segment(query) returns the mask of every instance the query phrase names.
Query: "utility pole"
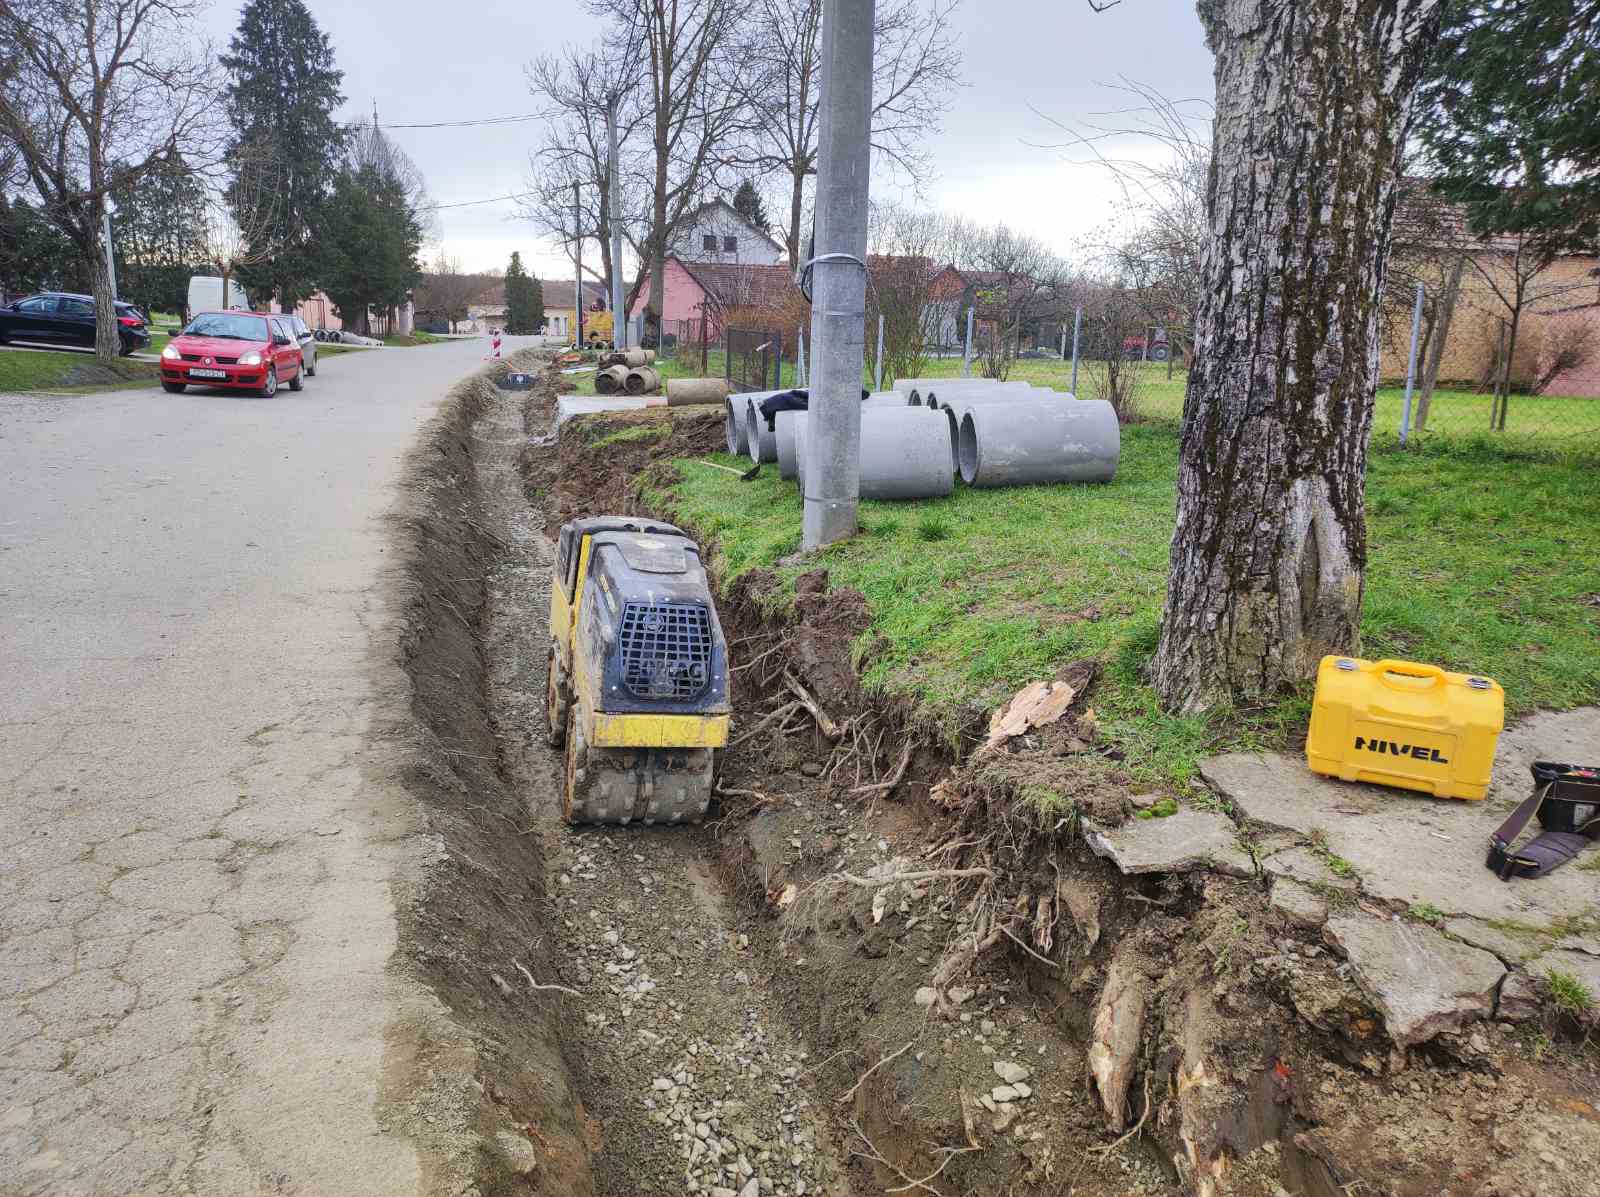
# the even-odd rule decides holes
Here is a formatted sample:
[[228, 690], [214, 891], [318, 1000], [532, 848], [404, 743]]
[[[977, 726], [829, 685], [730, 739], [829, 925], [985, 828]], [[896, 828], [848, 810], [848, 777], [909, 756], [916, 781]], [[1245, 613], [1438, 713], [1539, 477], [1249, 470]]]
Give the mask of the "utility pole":
[[971, 377], [972, 344], [974, 317], [974, 309], [969, 305], [966, 315], [966, 325], [963, 354], [962, 377]]
[[824, 0], [822, 32], [821, 107], [812, 268], [812, 372], [807, 435], [802, 549], [811, 550], [855, 535], [859, 494], [861, 387], [864, 363], [866, 262], [874, 35], [874, 0]]
[[583, 349], [583, 318], [584, 306], [582, 284], [582, 233], [580, 187], [579, 181], [573, 180], [574, 202], [575, 274], [575, 317], [574, 344], [578, 349]]
[[104, 248], [107, 272], [110, 283], [110, 292], [113, 300], [117, 299], [118, 291], [112, 237], [111, 218], [109, 207], [103, 211], [103, 228]]
[[626, 348], [627, 317], [623, 309], [620, 212], [619, 195], [619, 148], [617, 126], [617, 96], [613, 94], [608, 100], [606, 116], [609, 154], [608, 173], [608, 208], [611, 231], [611, 300], [613, 320], [613, 339], [615, 348], [619, 350]]

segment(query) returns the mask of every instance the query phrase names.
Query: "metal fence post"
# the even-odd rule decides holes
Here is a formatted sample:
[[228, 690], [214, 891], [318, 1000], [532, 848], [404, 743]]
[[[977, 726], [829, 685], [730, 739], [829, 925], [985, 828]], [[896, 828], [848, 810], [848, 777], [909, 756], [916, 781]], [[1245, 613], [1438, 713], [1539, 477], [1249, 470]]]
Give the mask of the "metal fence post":
[[797, 357], [796, 386], [808, 386], [808, 376], [806, 360], [805, 339], [804, 332], [800, 330], [797, 334]]
[[1073, 329], [1072, 350], [1071, 393], [1076, 397], [1078, 382], [1079, 349], [1082, 313], [1082, 307], [1078, 306], [1075, 310], [1075, 316]]
[[967, 316], [963, 358], [962, 377], [970, 377], [971, 373], [972, 343], [973, 332], [974, 310], [969, 306]]
[[1401, 424], [1399, 434], [1399, 442], [1403, 447], [1407, 442], [1411, 424], [1413, 393], [1416, 370], [1424, 296], [1424, 284], [1418, 280], [1416, 287], [1406, 383]]
[[882, 388], [882, 374], [884, 343], [884, 317], [880, 314], [878, 318], [876, 353], [873, 390], [879, 392]]
[[774, 382], [774, 389], [782, 390], [783, 345], [781, 332], [773, 334], [776, 347]]

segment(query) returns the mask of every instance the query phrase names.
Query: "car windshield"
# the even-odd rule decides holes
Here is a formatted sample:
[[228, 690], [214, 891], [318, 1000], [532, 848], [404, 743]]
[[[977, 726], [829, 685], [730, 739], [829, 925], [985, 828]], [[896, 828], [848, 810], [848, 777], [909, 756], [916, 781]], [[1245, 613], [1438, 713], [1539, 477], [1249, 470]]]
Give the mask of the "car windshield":
[[205, 313], [194, 318], [184, 330], [183, 335], [204, 336], [226, 339], [235, 339], [260, 342], [268, 339], [265, 320], [261, 317], [237, 313]]

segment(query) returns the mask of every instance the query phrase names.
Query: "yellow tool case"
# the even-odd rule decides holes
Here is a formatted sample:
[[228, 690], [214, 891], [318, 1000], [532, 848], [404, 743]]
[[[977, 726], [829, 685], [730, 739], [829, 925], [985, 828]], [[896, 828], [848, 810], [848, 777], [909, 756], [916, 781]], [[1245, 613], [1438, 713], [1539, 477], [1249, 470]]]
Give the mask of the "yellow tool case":
[[1308, 766], [1315, 772], [1350, 781], [1360, 781], [1426, 792], [1438, 797], [1483, 799], [1489, 784], [1498, 736], [1504, 725], [1504, 691], [1491, 679], [1450, 672], [1431, 665], [1395, 660], [1367, 661], [1328, 655], [1320, 663], [1306, 747]]

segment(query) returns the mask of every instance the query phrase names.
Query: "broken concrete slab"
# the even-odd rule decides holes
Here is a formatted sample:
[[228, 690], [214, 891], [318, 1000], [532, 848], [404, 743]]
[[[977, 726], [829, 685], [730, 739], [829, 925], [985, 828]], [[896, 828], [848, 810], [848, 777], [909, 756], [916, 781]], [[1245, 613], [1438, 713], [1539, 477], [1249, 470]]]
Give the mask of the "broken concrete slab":
[[1255, 876], [1254, 860], [1238, 843], [1235, 825], [1225, 814], [1182, 806], [1175, 814], [1166, 817], [1145, 819], [1134, 818], [1115, 828], [1103, 828], [1085, 819], [1083, 826], [1084, 838], [1096, 855], [1110, 860], [1124, 874], [1187, 872], [1206, 868], [1237, 877]]
[[1351, 892], [1360, 888], [1356, 876], [1336, 874], [1322, 855], [1305, 846], [1297, 846], [1273, 854], [1262, 861], [1262, 871], [1272, 877], [1286, 877], [1309, 887], [1322, 887]]
[[567, 395], [557, 398], [557, 427], [577, 416], [618, 412], [634, 412], [643, 411], [650, 406], [660, 406], [665, 402], [658, 397], [653, 405], [648, 397], [606, 396], [608, 397]]
[[1273, 882], [1269, 902], [1270, 908], [1282, 914], [1294, 925], [1309, 928], [1319, 928], [1326, 922], [1329, 913], [1327, 901], [1310, 888], [1288, 877], [1279, 877]]
[[1589, 707], [1567, 712], [1533, 716], [1501, 736], [1489, 797], [1483, 801], [1439, 800], [1401, 790], [1338, 781], [1310, 773], [1302, 758], [1279, 754], [1230, 754], [1204, 762], [1201, 774], [1248, 819], [1307, 835], [1320, 830], [1328, 850], [1352, 863], [1366, 894], [1400, 905], [1428, 904], [1444, 914], [1513, 922], [1537, 930], [1569, 923], [1575, 917], [1600, 910], [1593, 875], [1574, 864], [1540, 879], [1501, 882], [1483, 867], [1488, 836], [1531, 789], [1530, 763], [1535, 759], [1587, 759], [1600, 735], [1600, 708]]
[[1451, 918], [1443, 924], [1444, 932], [1472, 946], [1489, 951], [1510, 966], [1520, 965], [1537, 955], [1549, 945], [1549, 940], [1537, 935], [1520, 934], [1470, 918]]
[[1492, 953], [1450, 940], [1422, 923], [1357, 915], [1343, 915], [1328, 919], [1323, 938], [1346, 956], [1356, 981], [1382, 1014], [1387, 1032], [1397, 1045], [1404, 1046], [1423, 1042], [1440, 1033], [1492, 1014], [1497, 991], [1506, 969]]
[[1498, 1020], [1509, 1022], [1526, 1022], [1540, 1017], [1543, 1007], [1542, 993], [1537, 985], [1522, 972], [1512, 971], [1507, 974], [1501, 985], [1497, 1001], [1495, 1015]]

